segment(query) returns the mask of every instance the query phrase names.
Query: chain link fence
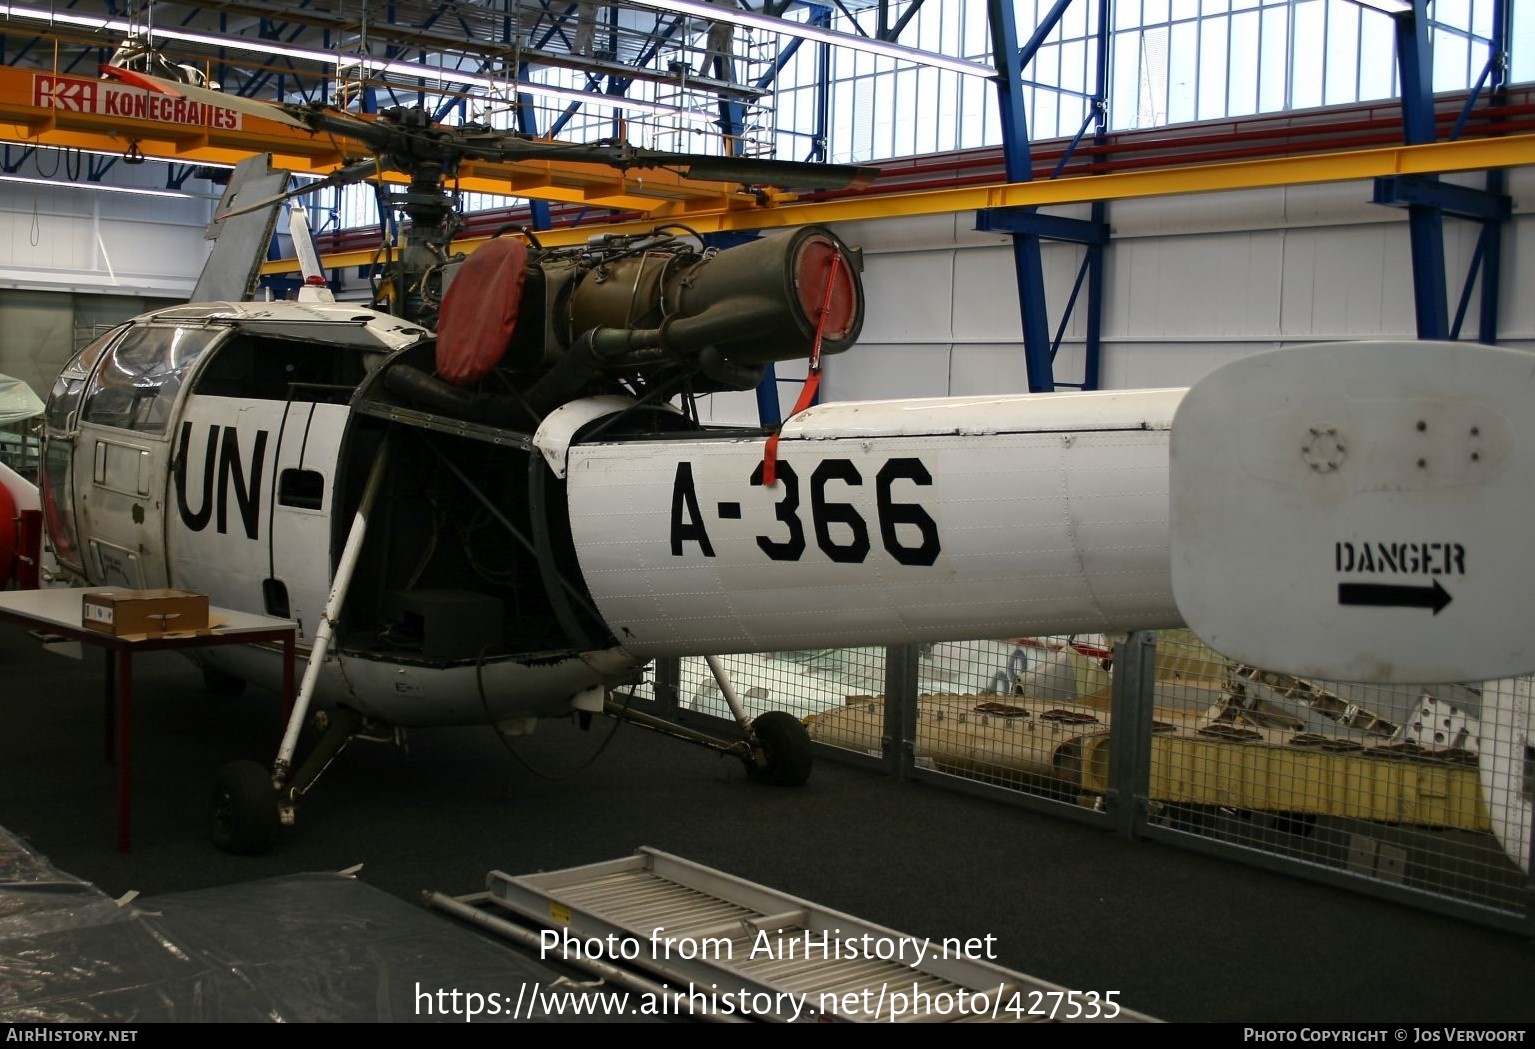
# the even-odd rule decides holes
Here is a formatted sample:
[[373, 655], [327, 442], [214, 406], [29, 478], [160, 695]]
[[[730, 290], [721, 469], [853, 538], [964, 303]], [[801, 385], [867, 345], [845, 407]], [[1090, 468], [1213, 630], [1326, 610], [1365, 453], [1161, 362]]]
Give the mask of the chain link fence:
[[[1530, 750], [1532, 680], [1386, 687], [1302, 679], [1228, 661], [1185, 630], [1110, 639], [1097, 635], [1041, 637], [884, 648], [825, 649], [720, 657], [748, 717], [779, 709], [803, 718], [822, 758], [849, 761], [1098, 824], [1128, 837], [1163, 840], [1523, 932], [1533, 927], [1529, 869], [1534, 778]], [[637, 696], [688, 722], [707, 726], [735, 720], [706, 659], [663, 660]]]

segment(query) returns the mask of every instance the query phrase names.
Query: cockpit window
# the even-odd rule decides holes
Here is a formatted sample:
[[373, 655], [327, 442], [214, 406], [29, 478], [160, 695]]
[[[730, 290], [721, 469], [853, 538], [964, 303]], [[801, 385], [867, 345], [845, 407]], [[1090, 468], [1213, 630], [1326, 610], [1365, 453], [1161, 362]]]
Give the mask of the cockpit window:
[[219, 329], [183, 328], [164, 326], [138, 326], [126, 332], [97, 370], [85, 398], [82, 421], [148, 433], [165, 433], [183, 380], [204, 350], [221, 333]]
[[116, 328], [95, 339], [79, 352], [63, 369], [52, 388], [46, 410], [46, 420], [49, 427], [56, 432], [62, 433], [71, 429], [74, 414], [87, 380], [104, 350], [121, 332], [122, 328]]
[[200, 395], [345, 404], [368, 371], [364, 349], [347, 343], [269, 337], [263, 330], [252, 328], [238, 330], [208, 358], [192, 390]]

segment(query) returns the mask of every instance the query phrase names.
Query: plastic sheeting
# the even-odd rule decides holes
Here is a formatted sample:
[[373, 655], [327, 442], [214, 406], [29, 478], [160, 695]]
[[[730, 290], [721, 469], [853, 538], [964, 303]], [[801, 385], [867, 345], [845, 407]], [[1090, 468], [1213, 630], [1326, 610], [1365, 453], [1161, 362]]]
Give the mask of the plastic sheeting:
[[41, 414], [45, 407], [43, 402], [25, 381], [10, 376], [0, 375], [0, 426], [22, 421]]
[[[452, 1000], [452, 992], [516, 996], [525, 984], [548, 991], [547, 1003], [571, 994], [554, 970], [422, 907], [416, 907], [341, 873], [301, 874], [118, 904], [91, 885], [63, 873], [0, 828], [0, 1022], [465, 1022], [466, 1017], [437, 1007]], [[521, 1020], [559, 1021], [553, 1009]], [[511, 1016], [479, 1015], [474, 1022], [509, 1021]]]

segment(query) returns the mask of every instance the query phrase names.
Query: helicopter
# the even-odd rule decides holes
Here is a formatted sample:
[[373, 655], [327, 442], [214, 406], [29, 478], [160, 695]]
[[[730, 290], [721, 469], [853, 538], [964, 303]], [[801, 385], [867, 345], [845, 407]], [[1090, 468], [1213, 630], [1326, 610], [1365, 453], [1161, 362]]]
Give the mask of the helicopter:
[[[507, 231], [464, 258], [449, 253], [456, 217], [443, 186], [458, 159], [544, 147], [477, 127], [457, 133], [396, 113], [365, 132], [378, 155], [334, 176], [349, 181], [389, 165], [412, 179], [401, 203], [413, 226], [379, 303], [335, 302], [313, 260], [296, 302], [249, 301], [281, 192], [271, 171], [241, 165], [215, 214], [216, 243], [193, 303], [143, 314], [92, 342], [65, 367], [47, 403], [41, 494], [47, 531], [62, 570], [83, 584], [194, 589], [215, 605], [296, 620], [307, 659], [302, 685], [274, 762], [232, 761], [216, 777], [209, 804], [214, 845], [237, 854], [270, 850], [319, 776], [351, 741], [437, 726], [484, 724], [513, 737], [550, 718], [626, 717], [740, 757], [752, 778], [789, 787], [807, 780], [813, 759], [804, 723], [782, 710], [748, 718], [716, 654], [1191, 627], [1230, 656], [1281, 669], [1294, 658], [1288, 622], [1317, 615], [1312, 592], [1279, 593], [1265, 617], [1237, 616], [1222, 580], [1277, 565], [1272, 551], [1311, 533], [1230, 525], [1221, 509], [1189, 513], [1197, 491], [1230, 501], [1255, 482], [1241, 472], [1212, 487], [1219, 461], [1174, 473], [1174, 426], [1195, 406], [1181, 458], [1197, 460], [1253, 433], [1293, 451], [1291, 436], [1252, 426], [1255, 397], [1291, 396], [1331, 419], [1341, 391], [1358, 386], [1423, 400], [1410, 370], [1381, 366], [1383, 347], [1349, 346], [1348, 382], [1316, 387], [1338, 346], [1264, 354], [1262, 383], [1238, 360], [1193, 388], [1009, 395], [811, 404], [824, 358], [854, 350], [866, 313], [859, 252], [826, 227], [800, 227], [720, 250], [676, 224], [545, 250], [535, 234]], [[744, 737], [727, 739], [647, 719], [614, 698], [659, 656], [705, 656]], [[706, 426], [700, 398], [755, 388], [773, 362], [809, 360], [802, 404], [779, 428]], [[1306, 674], [1391, 652], [1398, 680], [1422, 680], [1423, 635], [1400, 629], [1308, 638]], [[210, 688], [278, 681], [278, 654], [252, 646], [200, 653]], [[1370, 462], [1318, 437], [1314, 421], [1299, 484], [1329, 484]], [[1528, 644], [1494, 636], [1469, 655], [1490, 675], [1528, 671]], [[1413, 345], [1411, 352], [1457, 363], [1436, 374], [1446, 388], [1472, 374], [1465, 347]], [[282, 115], [331, 132], [367, 121], [281, 106]], [[1477, 396], [1515, 396], [1520, 361], [1503, 368]], [[670, 163], [617, 146], [609, 163]], [[300, 732], [313, 722], [321, 733], [299, 760]], [[1401, 505], [1366, 507], [1395, 528]], [[868, 172], [832, 166], [824, 178], [857, 180]], [[1479, 605], [1463, 595], [1445, 623]]]
[[[405, 247], [390, 261], [373, 305], [338, 304], [324, 285], [301, 208], [289, 220], [309, 277], [296, 302], [252, 302], [258, 268], [282, 204], [316, 186], [284, 191], [289, 176], [261, 156], [237, 166], [209, 230], [215, 244], [190, 303], [137, 317], [85, 346], [63, 370], [48, 403], [41, 499], [52, 552], [64, 576], [92, 585], [181, 587], [207, 594], [215, 605], [294, 619], [309, 657], [298, 704], [273, 767], [234, 761], [219, 772], [211, 805], [214, 844], [241, 854], [266, 851], [328, 762], [355, 737], [395, 738], [401, 728], [485, 721], [513, 736], [545, 717], [602, 713], [609, 688], [639, 681], [649, 659], [622, 650], [581, 588], [572, 542], [558, 523], [564, 499], [532, 438], [543, 420], [572, 402], [612, 406], [588, 419], [629, 437], [698, 430], [693, 398], [714, 390], [751, 388], [769, 362], [818, 348], [839, 353], [856, 339], [863, 306], [855, 256], [830, 231], [812, 230], [725, 255], [679, 226], [566, 251], [543, 251], [534, 234], [500, 238], [468, 257], [450, 250], [460, 219], [447, 183], [463, 160], [557, 156], [616, 167], [674, 165], [685, 177], [796, 180], [843, 186], [871, 175], [867, 168], [655, 153], [623, 144], [572, 147], [476, 125], [441, 127], [405, 106], [367, 120], [322, 106], [285, 106], [233, 98], [182, 75], [173, 81], [138, 53], [102, 73], [133, 87], [228, 107], [360, 142], [374, 158], [346, 164], [326, 181], [342, 185], [385, 170], [407, 172], [411, 185], [391, 200], [409, 221]], [[753, 776], [782, 784], [809, 776], [809, 736], [792, 716], [740, 714], [745, 741], [690, 735], [742, 758]], [[202, 658], [209, 687], [231, 691], [271, 674], [271, 652]], [[321, 738], [303, 763], [295, 762], [299, 732], [317, 695]], [[416, 563], [396, 572], [406, 548]]]

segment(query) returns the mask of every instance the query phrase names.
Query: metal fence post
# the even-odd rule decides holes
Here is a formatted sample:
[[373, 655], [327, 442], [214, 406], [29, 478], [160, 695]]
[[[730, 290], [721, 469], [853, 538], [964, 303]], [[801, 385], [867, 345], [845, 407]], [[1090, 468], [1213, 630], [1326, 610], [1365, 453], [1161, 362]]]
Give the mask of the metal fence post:
[[1149, 794], [1156, 657], [1155, 635], [1148, 631], [1137, 631], [1116, 643], [1112, 687], [1110, 773], [1106, 804], [1114, 816], [1117, 833], [1127, 839], [1135, 838], [1147, 819], [1146, 800]]
[[902, 779], [910, 778], [915, 768], [915, 752], [917, 732], [917, 700], [919, 669], [919, 651], [916, 645], [900, 645], [887, 648], [886, 659], [882, 747], [884, 763], [888, 772]]
[[680, 711], [680, 659], [674, 656], [657, 658], [653, 664], [654, 672], [653, 691], [658, 715], [670, 720], [676, 720]]

